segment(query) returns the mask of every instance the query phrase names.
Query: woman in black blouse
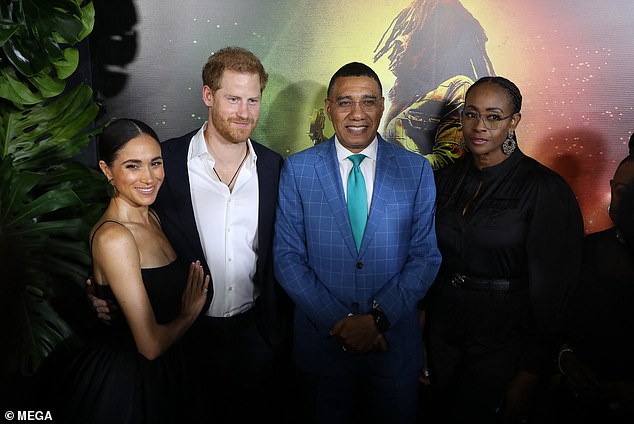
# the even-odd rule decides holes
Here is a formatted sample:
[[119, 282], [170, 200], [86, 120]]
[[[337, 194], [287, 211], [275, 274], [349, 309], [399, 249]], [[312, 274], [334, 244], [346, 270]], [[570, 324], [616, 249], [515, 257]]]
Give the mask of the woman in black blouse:
[[565, 181], [557, 174], [521, 152], [517, 145], [515, 130], [521, 119], [521, 94], [515, 84], [503, 77], [485, 77], [473, 84], [467, 92], [461, 121], [465, 146], [469, 153], [453, 165], [438, 172], [436, 226], [438, 242], [443, 258], [441, 269], [431, 291], [425, 300], [429, 323], [429, 354], [432, 382], [444, 422], [526, 422], [540, 377], [552, 369], [552, 357], [557, 348], [564, 298], [571, 284], [578, 277], [583, 233], [583, 222], [575, 196]]

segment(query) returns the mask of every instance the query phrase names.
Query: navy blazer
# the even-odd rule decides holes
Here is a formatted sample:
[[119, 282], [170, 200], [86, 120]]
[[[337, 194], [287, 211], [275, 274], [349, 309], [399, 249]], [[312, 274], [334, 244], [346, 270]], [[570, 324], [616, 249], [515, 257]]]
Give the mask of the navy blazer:
[[[269, 342], [276, 344], [281, 341], [288, 325], [286, 316], [289, 312], [289, 301], [275, 280], [272, 262], [272, 245], [275, 216], [275, 207], [280, 171], [284, 160], [279, 154], [256, 142], [251, 141], [257, 157], [256, 165], [258, 180], [259, 197], [258, 214], [258, 246], [256, 271], [253, 282], [260, 290], [260, 296], [257, 301], [256, 312], [262, 316], [258, 321], [266, 327], [266, 335]], [[161, 143], [165, 174], [164, 181], [153, 207], [159, 215], [162, 228], [179, 257], [189, 261], [200, 260], [205, 269], [209, 269], [205, 259], [193, 211], [187, 165], [187, 155], [191, 139], [199, 130], [195, 130], [185, 135]], [[208, 296], [208, 305], [213, 297]]]

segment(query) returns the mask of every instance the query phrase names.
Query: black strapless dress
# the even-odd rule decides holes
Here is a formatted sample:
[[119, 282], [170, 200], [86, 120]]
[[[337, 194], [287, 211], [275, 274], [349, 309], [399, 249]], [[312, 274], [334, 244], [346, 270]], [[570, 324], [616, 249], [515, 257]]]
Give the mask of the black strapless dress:
[[[63, 423], [171, 423], [183, 421], [187, 409], [186, 401], [190, 398], [187, 393], [189, 375], [181, 346], [178, 342], [156, 360], [150, 361], [138, 353], [132, 334], [122, 314], [117, 310], [110, 325], [102, 324], [85, 348], [75, 357], [65, 375], [63, 384], [67, 389], [64, 401]], [[182, 291], [186, 282], [188, 264], [178, 260], [163, 267], [142, 270], [143, 281], [158, 323], [166, 323], [174, 319], [180, 312]], [[99, 287], [98, 297], [115, 299], [108, 286]]]

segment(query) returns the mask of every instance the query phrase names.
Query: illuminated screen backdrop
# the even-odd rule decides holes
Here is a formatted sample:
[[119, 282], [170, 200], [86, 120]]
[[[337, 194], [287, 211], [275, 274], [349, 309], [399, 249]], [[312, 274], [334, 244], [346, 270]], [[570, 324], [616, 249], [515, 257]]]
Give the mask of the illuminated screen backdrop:
[[[92, 43], [93, 61], [105, 71], [95, 81], [104, 91], [104, 119], [116, 116], [132, 116], [153, 125], [162, 139], [181, 135], [200, 126], [206, 118], [206, 110], [201, 100], [201, 68], [212, 52], [229, 44], [248, 48], [260, 57], [271, 77], [264, 94], [260, 123], [253, 138], [286, 156], [310, 146], [322, 130], [320, 121], [329, 78], [342, 64], [359, 60], [373, 67], [382, 80], [387, 105], [381, 130], [387, 130], [391, 118], [408, 105], [421, 112], [427, 103], [425, 97], [449, 78], [450, 83], [493, 73], [513, 80], [523, 93], [522, 120], [517, 131], [520, 149], [566, 177], [579, 199], [588, 233], [611, 226], [606, 210], [609, 199], [609, 181], [618, 162], [627, 154], [627, 142], [634, 126], [633, 94], [634, 34], [634, 10], [628, 0], [604, 2], [560, 0], [433, 0], [402, 1], [394, 0], [235, 0], [185, 0], [174, 2], [108, 0], [97, 3], [111, 22], [99, 22], [95, 37], [105, 37], [106, 42]], [[332, 136], [332, 128], [326, 118], [322, 134], [326, 137]], [[415, 125], [422, 132], [423, 119]], [[392, 90], [398, 81], [402, 90]]]

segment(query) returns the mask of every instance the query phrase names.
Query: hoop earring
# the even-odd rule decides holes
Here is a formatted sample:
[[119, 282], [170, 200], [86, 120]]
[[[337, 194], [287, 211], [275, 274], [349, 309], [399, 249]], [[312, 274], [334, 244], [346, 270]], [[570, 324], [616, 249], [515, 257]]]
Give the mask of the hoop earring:
[[109, 197], [112, 198], [116, 197], [116, 196], [118, 193], [118, 191], [116, 187], [112, 182], [112, 179], [111, 179], [107, 181], [106, 188], [106, 192]]
[[516, 148], [517, 145], [512, 132], [508, 133], [507, 137], [502, 144], [502, 150], [505, 155], [509, 155], [513, 153]]

